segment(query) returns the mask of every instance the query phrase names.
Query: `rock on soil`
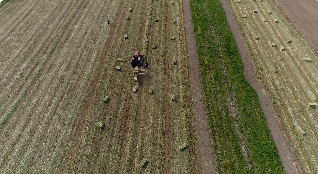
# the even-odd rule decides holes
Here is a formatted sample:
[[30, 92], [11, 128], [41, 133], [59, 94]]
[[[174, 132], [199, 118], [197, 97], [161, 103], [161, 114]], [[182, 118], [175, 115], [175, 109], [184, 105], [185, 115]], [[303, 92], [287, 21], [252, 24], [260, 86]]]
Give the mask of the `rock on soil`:
[[110, 97], [108, 96], [106, 96], [103, 100], [104, 103], [108, 103], [110, 101]]
[[143, 159], [140, 163], [141, 168], [145, 169], [145, 167], [146, 169], [149, 163], [149, 160], [147, 159]]
[[100, 121], [95, 124], [98, 128], [103, 129], [105, 128], [105, 123], [104, 123]]
[[134, 86], [133, 88], [133, 92], [135, 92], [135, 94], [138, 90], [138, 86]]
[[188, 149], [189, 145], [186, 143], [183, 144], [178, 147], [178, 149], [182, 152], [183, 152]]

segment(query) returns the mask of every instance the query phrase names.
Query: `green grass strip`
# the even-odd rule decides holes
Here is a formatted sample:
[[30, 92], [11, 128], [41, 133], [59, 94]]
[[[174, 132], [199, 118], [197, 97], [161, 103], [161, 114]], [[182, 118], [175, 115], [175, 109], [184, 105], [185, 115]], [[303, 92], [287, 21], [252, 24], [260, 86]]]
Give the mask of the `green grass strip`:
[[[267, 127], [265, 118], [258, 99], [257, 94], [246, 81], [243, 74], [243, 64], [234, 39], [227, 22], [222, 6], [218, 0], [191, 0], [192, 16], [194, 25], [200, 64], [201, 75], [211, 130], [212, 141], [217, 163], [217, 169], [219, 173], [239, 173], [243, 174], [252, 173], [284, 173], [278, 154], [277, 150]], [[233, 116], [229, 108], [229, 104], [230, 98], [235, 102], [237, 116]]]

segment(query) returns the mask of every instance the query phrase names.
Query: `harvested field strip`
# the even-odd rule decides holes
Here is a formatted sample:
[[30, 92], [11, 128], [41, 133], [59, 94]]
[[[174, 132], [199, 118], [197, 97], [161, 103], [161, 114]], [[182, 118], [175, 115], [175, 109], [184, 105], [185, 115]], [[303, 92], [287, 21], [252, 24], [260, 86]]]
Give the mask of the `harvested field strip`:
[[[36, 6], [34, 3], [29, 3], [31, 4], [25, 4], [25, 6], [24, 6], [19, 9], [23, 10], [21, 15], [18, 16], [20, 17], [14, 17], [18, 14], [14, 14], [10, 13], [11, 11], [11, 9], [7, 11], [4, 11], [4, 13], [1, 13], [5, 16], [9, 16], [6, 21], [2, 26], [3, 31], [8, 30], [10, 31], [6, 33], [5, 32], [4, 37], [1, 38], [1, 41], [3, 41], [8, 38], [9, 35], [13, 33], [12, 32], [16, 31], [16, 28], [22, 24], [19, 22], [30, 18], [29, 17], [29, 16]], [[16, 22], [11, 21], [14, 20], [18, 18], [22, 18]], [[24, 7], [27, 9], [26, 11], [24, 8]], [[10, 14], [11, 16], [7, 15]]]
[[[119, 165], [122, 164], [118, 159], [120, 151], [124, 149], [119, 147], [128, 147], [124, 144], [127, 134], [127, 126], [132, 124], [128, 119], [129, 114], [126, 112], [131, 109], [129, 103], [133, 100], [130, 95], [126, 95], [122, 100], [115, 101], [114, 105], [119, 109], [114, 109], [114, 114], [116, 117], [109, 121], [113, 126], [110, 130], [114, 131], [108, 135], [110, 136], [103, 140], [107, 146], [107, 150], [105, 153], [109, 162], [108, 162], [105, 167], [107, 170], [104, 172], [113, 172], [118, 171]], [[127, 53], [131, 52], [130, 48], [134, 48], [134, 46], [138, 41], [138, 37], [133, 35], [129, 29], [134, 26], [132, 24], [139, 26], [139, 21], [134, 20], [139, 18], [140, 11], [128, 16], [133, 19], [130, 21], [123, 20], [120, 26], [118, 37], [114, 39], [119, 41], [113, 47], [119, 47], [125, 44], [130, 44], [126, 47], [121, 49], [114, 49], [117, 51], [113, 57], [124, 58]], [[115, 92], [115, 90], [110, 91], [110, 86], [100, 91], [111, 92], [113, 97], [132, 92], [133, 85], [131, 82], [132, 78], [129, 78], [129, 73], [121, 73], [117, 76], [122, 78], [114, 79], [110, 77], [109, 81], [102, 82], [108, 85], [112, 84], [118, 88]], [[135, 6], [127, 2], [124, 9], [127, 9], [123, 13], [123, 18], [127, 16], [128, 11], [128, 7], [136, 8]], [[130, 84], [123, 84], [120, 79], [125, 79]], [[129, 41], [123, 40], [125, 34], [127, 34], [129, 38]], [[113, 67], [120, 62], [115, 62], [110, 68], [114, 68]], [[115, 146], [112, 144], [122, 144], [119, 146]], [[129, 67], [123, 65], [123, 68], [126, 69]], [[107, 113], [110, 112], [106, 110], [102, 113]], [[136, 31], [138, 32], [140, 28], [138, 27]], [[112, 76], [106, 75], [107, 78]], [[114, 73], [112, 70], [110, 73]], [[106, 139], [112, 139], [110, 141]], [[100, 144], [104, 144], [101, 141]], [[125, 157], [122, 154], [121, 157]], [[133, 103], [138, 103], [137, 101]], [[134, 114], [129, 116], [136, 115]], [[101, 166], [104, 164], [100, 164]]]
[[[50, 69], [50, 68], [49, 67], [49, 69]], [[54, 70], [54, 69], [53, 68], [53, 70]], [[55, 79], [55, 81], [56, 81], [56, 80]], [[54, 89], [54, 88], [53, 87], [53, 89]], [[63, 89], [63, 88], [62, 87], [62, 89]]]
[[[195, 153], [195, 137], [192, 116], [188, 77], [188, 63], [183, 22], [182, 0], [165, 1], [118, 1], [114, 0], [104, 1], [43, 1], [31, 0], [26, 2], [14, 1], [7, 3], [0, 8], [0, 21], [5, 22], [0, 28], [0, 66], [0, 74], [4, 77], [0, 81], [0, 109], [3, 114], [0, 118], [0, 151], [0, 173], [169, 173], [200, 173], [201, 169]], [[146, 69], [147, 75], [135, 83], [133, 79], [132, 69], [129, 61], [134, 52], [139, 50], [151, 67]], [[102, 101], [107, 95], [111, 98], [106, 104]], [[132, 87], [139, 85], [137, 93], [132, 92]], [[121, 70], [117, 71], [114, 66], [120, 66]], [[106, 18], [111, 18], [108, 25]], [[171, 100], [174, 94], [176, 101]], [[177, 60], [177, 64], [173, 64], [173, 60]], [[154, 44], [157, 49], [151, 49]], [[148, 93], [153, 88], [154, 93]], [[125, 34], [129, 37], [124, 39]]]
[[[87, 102], [85, 100], [86, 106], [82, 106], [83, 110], [81, 112], [82, 118], [75, 122], [76, 128], [74, 131], [74, 137], [78, 137], [73, 139], [73, 143], [74, 144], [70, 145], [76, 147], [71, 149], [73, 150], [69, 153], [69, 159], [68, 159], [71, 165], [76, 159], [77, 161], [77, 154], [80, 153], [80, 144], [81, 144], [80, 140], [85, 138], [83, 133], [84, 133], [87, 128], [86, 127], [87, 124], [90, 119], [89, 116], [94, 114], [93, 109], [89, 108], [92, 107], [92, 103], [95, 102], [101, 103], [100, 102], [104, 96], [96, 96], [95, 91], [98, 87], [97, 83], [101, 81], [99, 80], [103, 77], [104, 69], [113, 70], [114, 65], [115, 61], [109, 61], [113, 57], [109, 57], [111, 55], [105, 55], [105, 51], [109, 49], [112, 49], [113, 40], [113, 36], [116, 35], [117, 31], [117, 27], [116, 26], [114, 31], [110, 31], [105, 47], [102, 47], [102, 52], [101, 52], [95, 56], [98, 58], [100, 58], [93, 67], [99, 67], [93, 70], [94, 73], [93, 76], [94, 77], [92, 82], [89, 86], [93, 88], [88, 94]], [[118, 4], [119, 5], [124, 3], [121, 1], [114, 1], [111, 3], [111, 7], [118, 8]], [[79, 166], [74, 166], [74, 170], [80, 170]], [[104, 17], [100, 19], [105, 19], [106, 17], [107, 16], [102, 16]], [[107, 56], [109, 59], [105, 59], [103, 58]], [[103, 63], [104, 61], [108, 61], [107, 62]], [[103, 67], [103, 66], [107, 66], [108, 67]], [[108, 8], [106, 9], [110, 9], [112, 8]], [[103, 14], [106, 15], [106, 13]], [[112, 75], [109, 76], [112, 77]], [[93, 99], [96, 98], [95, 100]]]
[[[317, 121], [314, 116], [318, 111], [309, 107], [309, 103], [313, 103], [317, 101], [318, 92], [316, 86], [318, 78], [314, 75], [318, 73], [317, 62], [313, 61], [311, 62], [306, 60], [315, 60], [317, 57], [313, 51], [292, 26], [281, 14], [273, 2], [243, 2], [240, 4], [232, 1], [232, 7], [235, 12], [237, 20], [240, 24], [254, 58], [255, 63], [258, 65], [258, 73], [264, 83], [270, 92], [277, 111], [288, 135], [297, 156], [300, 161], [302, 167], [306, 173], [314, 173], [318, 171], [316, 163], [317, 153], [316, 149], [317, 145], [317, 137], [318, 131], [317, 126]], [[249, 17], [243, 20], [239, 16], [243, 14], [247, 14], [253, 9], [259, 9], [260, 13]], [[256, 33], [261, 37], [257, 42], [250, 33]], [[270, 42], [275, 42], [278, 48], [272, 48]], [[262, 22], [260, 18], [266, 18], [268, 22]], [[284, 51], [279, 50], [280, 45], [285, 47]], [[279, 23], [274, 23], [274, 19], [278, 19]], [[268, 12], [272, 12], [270, 15]]]
[[[32, 77], [33, 74], [37, 74], [43, 67], [49, 59], [50, 52], [54, 51], [59, 43], [60, 43], [58, 39], [55, 43], [56, 44], [52, 44], [52, 47], [50, 47], [48, 52], [42, 57], [42, 55], [40, 56], [44, 59], [41, 62], [37, 63], [36, 64], [33, 60], [34, 65], [28, 66], [28, 69], [30, 66], [30, 74], [26, 73], [27, 76], [25, 78], [26, 82], [27, 80], [26, 84], [30, 84], [36, 79], [31, 79], [28, 77]], [[18, 84], [21, 86], [20, 88], [24, 87], [25, 90], [28, 86], [29, 85], [23, 85], [19, 83], [15, 83]], [[8, 89], [12, 89], [21, 90], [23, 89], [16, 89], [15, 87], [11, 87]], [[64, 35], [60, 35], [62, 36], [58, 38], [61, 39], [63, 38], [60, 38]], [[8, 104], [10, 101], [11, 100], [7, 100]], [[16, 99], [13, 97], [9, 99]], [[32, 56], [31, 61], [32, 59], [35, 56]], [[25, 79], [22, 78], [20, 81]], [[30, 64], [32, 63], [30, 62], [29, 62]], [[37, 65], [40, 64], [39, 66]], [[11, 108], [13, 107], [8, 107]], [[39, 56], [38, 54], [37, 56]], [[27, 71], [26, 69], [25, 71]], [[35, 67], [32, 67], [33, 66]]]
[[[12, 117], [16, 119], [17, 118], [19, 117]], [[21, 116], [23, 115], [22, 113]], [[49, 83], [48, 85], [50, 85]], [[48, 87], [47, 85], [46, 87]], [[34, 92], [36, 92], [35, 90]], [[31, 93], [31, 95], [32, 95], [32, 94]], [[14, 125], [15, 125], [15, 124], [14, 123]]]
[[232, 35], [226, 21], [224, 13], [219, 1], [193, 1], [191, 5], [200, 62], [201, 72], [208, 114], [210, 118], [211, 131], [218, 169], [219, 173], [282, 173], [283, 171], [275, 146], [267, 128], [265, 118], [259, 104], [256, 93], [248, 84], [244, 78], [243, 73], [243, 65]]
[[[16, 53], [11, 54], [12, 57], [16, 57], [25, 56], [25, 60], [29, 60], [29, 55], [31, 50], [37, 51], [41, 45], [38, 45], [39, 42], [44, 41], [42, 40], [46, 38], [43, 36], [47, 36], [49, 35], [45, 35], [48, 31], [50, 26], [55, 25], [60, 21], [56, 21], [58, 20], [53, 21], [53, 19], [59, 19], [61, 20], [62, 18], [57, 18], [57, 16], [56, 16], [52, 14], [48, 15], [53, 17], [48, 20], [51, 22], [42, 23], [38, 22], [37, 25], [33, 25], [34, 27], [30, 27], [28, 33], [27, 29], [26, 31], [21, 31], [17, 32], [17, 37], [10, 37], [10, 40], [6, 42], [3, 42], [3, 47], [10, 47], [11, 45], [14, 47], [20, 47], [25, 49], [14, 52]], [[1, 73], [9, 71], [15, 73], [16, 73], [17, 69], [21, 67], [17, 67], [19, 59], [15, 59], [15, 60], [14, 64], [7, 64], [5, 69], [4, 67]], [[31, 42], [26, 42], [23, 40], [28, 40], [28, 41], [33, 37], [37, 38], [36, 40], [30, 43]], [[17, 44], [14, 42], [8, 42], [12, 39], [14, 41], [16, 41], [22, 45]], [[35, 28], [40, 27], [44, 29], [42, 30], [35, 30]], [[58, 15], [61, 14], [62, 17], [65, 13], [60, 12]], [[25, 63], [22, 67], [25, 68]], [[30, 30], [30, 28], [31, 28], [34, 30]], [[16, 67], [15, 69], [12, 67]], [[57, 8], [59, 7], [58, 5]]]
[[[165, 82], [168, 78], [166, 74], [165, 67], [163, 59], [163, 55], [168, 53], [164, 51], [165, 49], [163, 44], [166, 36], [165, 34], [167, 18], [166, 13], [162, 13], [162, 7], [165, 1], [154, 1], [153, 4], [149, 4], [150, 12], [147, 12], [152, 15], [149, 19], [150, 24], [152, 28], [149, 28], [149, 43], [150, 41], [148, 56], [147, 58], [151, 64], [155, 64], [155, 62], [158, 62], [156, 67], [153, 67], [153, 71], [152, 75], [154, 84], [158, 83], [163, 85], [158, 86], [154, 86], [155, 93], [159, 95], [154, 96], [155, 98], [155, 102], [154, 104], [158, 106], [154, 108], [155, 113], [160, 113], [160, 116], [163, 112], [163, 106], [165, 102], [169, 102], [169, 95], [165, 89], [169, 89], [170, 88], [165, 88], [166, 82]], [[154, 120], [154, 129], [153, 133], [154, 137], [152, 141], [151, 155], [149, 160], [156, 162], [151, 163], [149, 167], [151, 167], [154, 173], [158, 173], [163, 172], [163, 168], [164, 164], [163, 162], [164, 158], [163, 157], [164, 153], [163, 148], [164, 141], [163, 137], [165, 124], [164, 126], [165, 117], [159, 117], [153, 114]], [[158, 18], [159, 22], [153, 22]], [[166, 132], [168, 135], [174, 132]], [[154, 76], [155, 73], [159, 75]], [[159, 155], [156, 158], [155, 155]], [[171, 148], [170, 146], [167, 150]], [[159, 96], [166, 96], [162, 97]]]
[[[20, 3], [13, 6], [4, 6], [9, 8], [6, 8], [2, 7], [0, 13], [0, 14], [4, 17], [0, 19], [1, 25], [2, 23], [1, 27], [2, 31], [4, 31], [9, 28], [13, 26], [13, 25], [17, 25], [21, 20], [24, 16], [29, 10], [26, 9], [34, 7], [32, 6], [31, 6], [27, 3], [31, 1], [24, 1]], [[17, 11], [17, 9], [19, 9], [22, 11], [18, 11], [18, 17], [17, 14], [10, 13], [10, 11]], [[5, 33], [1, 32], [1, 37], [3, 33], [4, 34]]]
[[[87, 44], [95, 46], [96, 39], [98, 36], [97, 32], [98, 33], [100, 33], [95, 31], [96, 29], [100, 29], [93, 25], [91, 27], [90, 25], [89, 31], [88, 29], [87, 35], [92, 35], [93, 33], [94, 37], [91, 37], [91, 40], [88, 40]], [[96, 7], [92, 7], [95, 9], [100, 12], [103, 6], [97, 6]], [[92, 17], [94, 17], [90, 20], [97, 20], [93, 18], [99, 17], [98, 16], [99, 13], [96, 14], [98, 15], [96, 15], [92, 13]], [[91, 56], [87, 56], [93, 58], [92, 60], [94, 61], [95, 57], [94, 55]], [[93, 54], [93, 52], [96, 52], [92, 50], [88, 50], [92, 53], [91, 54]], [[99, 9], [98, 7], [99, 7], [101, 8]], [[75, 66], [70, 66], [73, 67]], [[91, 63], [93, 64], [93, 62]], [[93, 67], [95, 66], [91, 66]], [[97, 34], [94, 34], [95, 33]]]
[[[162, 37], [165, 33], [161, 30], [164, 24], [166, 17], [164, 13], [160, 13], [160, 9], [163, 1], [156, 1], [152, 4], [149, 4], [149, 10], [148, 14], [151, 14], [151, 17], [148, 19], [150, 24], [149, 29], [149, 42], [150, 42], [147, 59], [153, 64], [157, 61], [159, 66], [153, 67], [153, 72], [159, 74], [156, 76], [152, 75], [154, 79], [153, 80], [154, 84], [159, 83], [163, 84], [165, 79], [165, 74], [162, 59], [160, 59], [164, 53], [163, 54], [162, 41]], [[162, 153], [160, 148], [162, 145], [162, 140], [163, 126], [164, 128], [163, 121], [164, 117], [159, 117], [154, 114], [154, 121], [153, 125], [154, 129], [153, 133], [154, 137], [152, 141], [152, 146], [151, 150], [150, 161], [154, 161], [157, 163], [151, 163], [149, 167], [151, 167], [154, 173], [160, 173], [162, 169], [160, 164], [162, 160]], [[164, 96], [169, 97], [166, 95], [164, 95], [165, 89], [164, 91], [162, 85], [158, 86], [154, 86], [155, 93], [159, 93], [155, 98], [155, 102], [154, 104], [159, 106], [154, 108], [155, 112], [153, 113], [160, 113], [162, 112], [160, 108], [163, 105], [162, 100], [164, 99], [159, 96]], [[154, 20], [159, 19], [159, 22], [155, 23]], [[159, 157], [155, 157], [156, 154]]]
[[[11, 81], [7, 87], [6, 86], [6, 91], [8, 92], [1, 96], [1, 100], [4, 100], [8, 98], [3, 98], [4, 96], [8, 97], [10, 93], [9, 92], [9, 90], [13, 90], [13, 89], [17, 90], [17, 88], [21, 90], [21, 88], [25, 86], [23, 83], [13, 83], [15, 82], [23, 80], [28, 80], [29, 77], [32, 72], [37, 65], [38, 64], [33, 64], [36, 62], [33, 62], [35, 56], [39, 56], [40, 52], [39, 50], [45, 48], [44, 46], [40, 47], [41, 46], [37, 46], [39, 42], [35, 42], [30, 44], [31, 47], [36, 47], [35, 52], [34, 54], [29, 55], [30, 53], [30, 51], [28, 47], [24, 50], [22, 52], [24, 53], [20, 54], [14, 56], [25, 57], [23, 56], [29, 57], [23, 65], [14, 71], [11, 72], [15, 73], [17, 74], [11, 74], [16, 77], [15, 80]], [[9, 75], [8, 75], [2, 80], [1, 85], [2, 87], [4, 83], [5, 85], [6, 80]], [[14, 99], [15, 96], [12, 96], [11, 94], [11, 98]], [[6, 72], [7, 71], [2, 71], [2, 73]], [[8, 104], [10, 100], [7, 100]], [[19, 85], [20, 86], [15, 86], [15, 85]], [[19, 62], [21, 63], [21, 59]], [[17, 62], [15, 63], [18, 63], [18, 59]], [[51, 34], [50, 32], [49, 36]], [[11, 69], [13, 68], [11, 67], [10, 67]]]

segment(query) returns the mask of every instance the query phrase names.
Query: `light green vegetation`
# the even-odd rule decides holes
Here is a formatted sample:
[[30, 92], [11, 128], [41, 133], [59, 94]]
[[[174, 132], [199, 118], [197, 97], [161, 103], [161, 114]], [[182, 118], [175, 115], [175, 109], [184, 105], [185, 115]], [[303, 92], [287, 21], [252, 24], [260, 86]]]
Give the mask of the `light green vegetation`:
[[229, 27], [223, 10], [218, 0], [203, 1], [205, 0], [195, 0], [191, 2], [192, 13], [199, 56], [201, 75], [205, 96], [206, 105], [210, 123], [213, 146], [216, 158], [218, 172], [223, 173], [283, 173], [283, 168], [280, 161], [277, 150], [267, 127], [264, 115], [258, 100], [257, 94], [246, 81], [243, 74], [243, 65], [234, 39]]

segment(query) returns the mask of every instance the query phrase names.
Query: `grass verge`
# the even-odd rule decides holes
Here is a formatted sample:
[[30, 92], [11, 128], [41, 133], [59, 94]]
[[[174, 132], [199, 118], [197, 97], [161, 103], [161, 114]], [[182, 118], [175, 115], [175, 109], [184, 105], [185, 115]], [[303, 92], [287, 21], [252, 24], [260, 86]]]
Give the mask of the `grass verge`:
[[223, 10], [218, 0], [192, 0], [191, 3], [192, 14], [199, 56], [201, 75], [211, 130], [212, 142], [215, 154], [218, 173], [283, 173], [283, 168], [280, 161], [277, 150], [267, 127], [265, 118], [258, 99], [257, 94], [246, 81], [243, 74], [243, 64], [232, 34], [229, 27]]

